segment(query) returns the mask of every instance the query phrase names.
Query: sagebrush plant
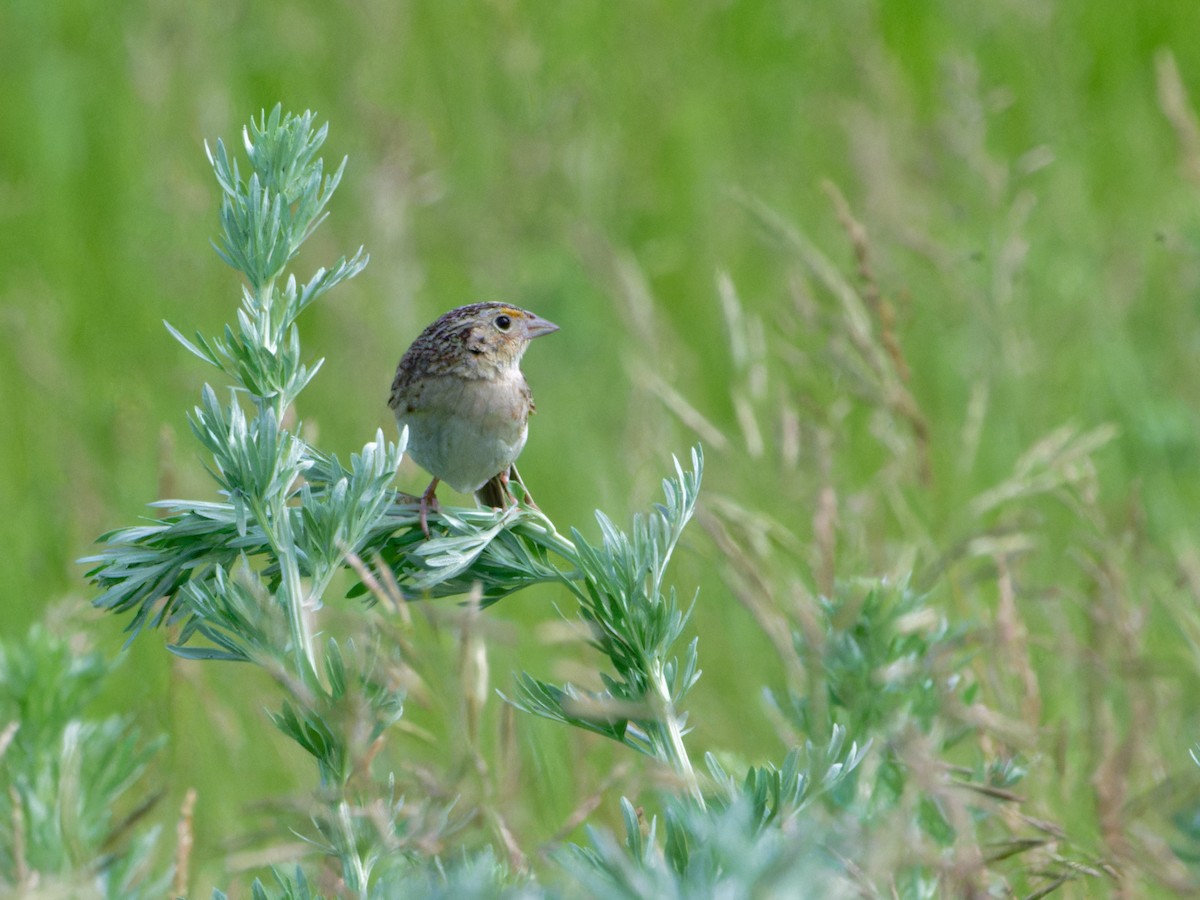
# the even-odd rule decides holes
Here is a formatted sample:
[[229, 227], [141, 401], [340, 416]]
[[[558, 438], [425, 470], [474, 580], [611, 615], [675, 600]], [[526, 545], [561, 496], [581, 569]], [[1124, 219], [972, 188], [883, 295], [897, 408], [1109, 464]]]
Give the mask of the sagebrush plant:
[[[672, 553], [694, 511], [704, 466], [699, 448], [663, 482], [664, 501], [624, 531], [598, 512], [601, 540], [593, 545], [575, 528], [565, 537], [543, 513], [523, 501], [506, 510], [441, 508], [435, 537], [423, 537], [416, 507], [390, 485], [405, 445], [377, 437], [345, 465], [303, 439], [300, 426], [288, 424], [298, 395], [321, 367], [302, 356], [296, 319], [314, 300], [362, 269], [368, 259], [361, 250], [300, 284], [285, 269], [321, 219], [346, 163], [327, 175], [318, 151], [326, 136], [310, 112], [296, 117], [277, 108], [252, 123], [243, 137], [251, 169], [246, 176], [220, 140], [208, 154], [222, 192], [218, 254], [246, 278], [237, 321], [220, 336], [187, 338], [168, 324], [176, 340], [231, 381], [226, 401], [207, 383], [190, 417], [193, 433], [207, 452], [220, 500], [160, 500], [161, 519], [102, 535], [103, 549], [88, 559], [100, 609], [127, 614], [133, 637], [150, 625], [169, 629], [173, 652], [189, 660], [249, 663], [268, 671], [280, 690], [271, 722], [313, 758], [319, 774], [308, 841], [337, 865], [334, 880], [315, 873], [334, 892], [368, 896], [479, 877], [533, 888], [524, 853], [513, 844], [501, 809], [472, 812], [453, 798], [418, 798], [387, 769], [415, 663], [404, 636], [391, 640], [408, 601], [462, 595], [475, 612], [528, 585], [556, 582], [579, 601], [578, 620], [614, 672], [598, 674], [604, 691], [552, 684], [529, 674], [518, 675], [512, 701], [519, 709], [611, 738], [666, 765], [677, 776], [681, 793], [666, 809], [665, 843], [643, 842], [626, 801], [627, 840], [617, 845], [596, 831], [591, 849], [571, 858], [607, 884], [626, 866], [679, 879], [680, 890], [761, 877], [754, 866], [737, 873], [689, 849], [698, 843], [754, 842], [773, 831], [771, 857], [794, 857], [791, 838], [778, 830], [820, 792], [848, 777], [862, 758], [861, 746], [836, 729], [828, 746], [734, 778], [712, 759], [703, 784], [685, 747], [687, 693], [700, 676], [696, 639], [681, 647], [690, 611], [665, 579]], [[357, 614], [374, 622], [338, 635], [327, 615], [334, 579], [347, 570], [361, 583], [348, 594], [384, 601]], [[510, 863], [474, 856], [462, 866], [452, 864], [452, 848], [479, 842], [463, 835], [478, 821], [489, 822]], [[303, 869], [274, 876], [282, 896], [309, 895]], [[785, 866], [790, 878], [815, 864], [808, 854], [801, 869]], [[255, 884], [256, 896], [277, 889]]]

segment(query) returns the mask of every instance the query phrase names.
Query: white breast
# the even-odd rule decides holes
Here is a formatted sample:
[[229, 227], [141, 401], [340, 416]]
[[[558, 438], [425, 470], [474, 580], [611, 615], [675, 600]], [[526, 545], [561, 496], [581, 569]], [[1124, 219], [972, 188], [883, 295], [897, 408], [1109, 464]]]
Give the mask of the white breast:
[[429, 379], [415, 410], [397, 410], [397, 422], [409, 428], [408, 455], [428, 472], [462, 493], [472, 493], [515, 461], [524, 447], [527, 436], [527, 411], [524, 399], [525, 381], [516, 367], [499, 380]]

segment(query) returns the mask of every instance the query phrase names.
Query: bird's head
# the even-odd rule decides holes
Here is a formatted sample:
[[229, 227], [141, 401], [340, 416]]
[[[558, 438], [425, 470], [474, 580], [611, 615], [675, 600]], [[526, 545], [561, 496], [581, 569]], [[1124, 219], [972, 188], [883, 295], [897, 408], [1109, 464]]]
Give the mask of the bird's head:
[[446, 330], [459, 345], [463, 353], [475, 358], [482, 364], [490, 364], [501, 368], [517, 365], [532, 339], [558, 330], [558, 326], [524, 309], [499, 302], [485, 302], [459, 308], [448, 313], [432, 327], [445, 323]]

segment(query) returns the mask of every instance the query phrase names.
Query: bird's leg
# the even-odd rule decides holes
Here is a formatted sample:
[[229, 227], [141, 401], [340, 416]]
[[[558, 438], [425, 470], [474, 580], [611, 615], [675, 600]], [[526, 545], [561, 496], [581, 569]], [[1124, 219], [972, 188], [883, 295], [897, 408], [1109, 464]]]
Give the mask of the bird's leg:
[[430, 538], [430, 533], [427, 522], [427, 515], [430, 508], [437, 510], [438, 505], [436, 495], [436, 488], [439, 483], [439, 479], [435, 476], [420, 499], [419, 516], [421, 528], [426, 538]]

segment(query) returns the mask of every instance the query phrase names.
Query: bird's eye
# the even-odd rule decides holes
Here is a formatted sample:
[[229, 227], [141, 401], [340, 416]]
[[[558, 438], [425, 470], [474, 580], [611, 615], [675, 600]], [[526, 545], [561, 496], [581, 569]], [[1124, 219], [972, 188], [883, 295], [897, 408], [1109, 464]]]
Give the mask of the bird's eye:
[[499, 330], [503, 332], [507, 332], [511, 328], [512, 320], [508, 315], [502, 315], [496, 317], [494, 323]]

